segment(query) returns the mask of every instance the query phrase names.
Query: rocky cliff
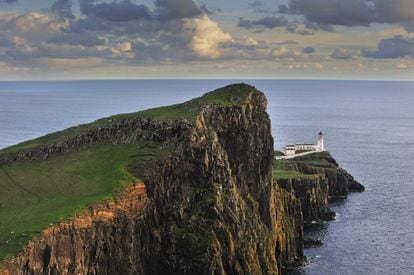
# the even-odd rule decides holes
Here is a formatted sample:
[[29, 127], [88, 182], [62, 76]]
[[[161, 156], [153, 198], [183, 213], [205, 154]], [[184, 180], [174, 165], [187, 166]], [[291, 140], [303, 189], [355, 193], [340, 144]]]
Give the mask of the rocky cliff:
[[304, 224], [308, 223], [319, 222], [326, 220], [331, 220], [335, 218], [335, 213], [330, 209], [328, 203], [329, 191], [328, 178], [319, 177], [312, 179], [297, 179], [299, 178], [281, 179], [277, 180], [277, 184], [284, 189], [293, 194], [300, 200]]
[[340, 167], [335, 159], [331, 155], [329, 152], [321, 152], [323, 153], [312, 154], [293, 159], [299, 172], [306, 174], [319, 174], [323, 178], [328, 180], [329, 191], [329, 195], [330, 199], [337, 199], [346, 198], [349, 192], [361, 192], [365, 189], [363, 185], [358, 182], [345, 170]]
[[169, 152], [168, 157], [153, 163], [148, 167], [128, 167], [133, 171], [138, 171], [142, 181], [124, 190], [114, 200], [98, 203], [79, 215], [46, 229], [26, 246], [17, 256], [5, 261], [0, 274], [214, 274], [279, 274], [284, 265], [303, 262], [303, 226], [300, 200], [291, 193], [279, 187], [272, 179], [273, 143], [269, 118], [266, 112], [266, 97], [249, 85], [232, 85], [217, 93], [238, 91], [239, 98], [230, 97], [230, 102], [205, 104], [192, 121], [183, 120], [142, 129], [135, 124], [122, 123], [126, 132], [116, 128], [101, 128], [89, 131], [86, 135], [75, 136], [65, 141], [36, 149], [14, 153], [2, 158], [4, 163], [46, 158], [50, 155], [64, 153], [71, 147], [80, 150], [92, 142], [132, 142], [136, 139], [145, 137], [161, 141]]
[[330, 200], [334, 200], [346, 198], [349, 192], [360, 192], [364, 191], [364, 186], [359, 183], [345, 170], [341, 168], [329, 152], [321, 152], [286, 160], [274, 161], [274, 169], [280, 169], [278, 171], [293, 171], [298, 174], [290, 177], [280, 178], [276, 180], [277, 184], [287, 191], [295, 195], [301, 202], [304, 224], [309, 223], [320, 222], [326, 220], [331, 220], [335, 218], [335, 213], [330, 209], [328, 204]]

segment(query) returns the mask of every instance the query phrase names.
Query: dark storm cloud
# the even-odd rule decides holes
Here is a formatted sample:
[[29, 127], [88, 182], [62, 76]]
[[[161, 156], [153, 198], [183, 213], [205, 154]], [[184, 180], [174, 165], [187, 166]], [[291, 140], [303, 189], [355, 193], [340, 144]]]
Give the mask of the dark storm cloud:
[[58, 17], [63, 18], [73, 19], [75, 18], [72, 12], [72, 5], [71, 0], [57, 0], [51, 7], [52, 12], [56, 14]]
[[362, 56], [370, 58], [378, 58], [382, 59], [391, 58], [401, 58], [409, 56], [410, 57], [414, 57], [414, 38], [408, 38], [398, 35], [388, 39], [384, 39], [380, 41], [378, 45], [378, 49], [374, 51], [364, 50], [362, 52]]
[[146, 6], [147, 5], [133, 3], [131, 0], [116, 1], [103, 3], [99, 3], [95, 0], [80, 0], [80, 11], [89, 18], [94, 18], [114, 22], [144, 21], [161, 22], [189, 18], [205, 13], [212, 13], [203, 3], [200, 8], [191, 0], [155, 0], [155, 9], [153, 10]]
[[157, 12], [160, 19], [164, 20], [181, 19], [186, 18], [190, 18], [195, 16], [201, 14], [201, 11], [192, 0], [156, 0], [155, 5], [156, 3]]
[[318, 31], [318, 30], [322, 31], [331, 32], [335, 32], [335, 29], [330, 25], [324, 24], [320, 24], [308, 21], [304, 23], [306, 28], [312, 30]]
[[408, 26], [414, 23], [414, 1], [410, 0], [345, 0], [292, 0], [287, 4], [279, 7], [279, 12], [288, 14], [303, 15], [307, 20], [318, 24], [329, 25], [356, 26], [368, 26], [373, 23], [382, 23], [399, 24], [405, 27], [409, 30]]
[[89, 17], [94, 17], [110, 21], [119, 22], [124, 22], [133, 20], [146, 19], [150, 19], [152, 16], [148, 7], [144, 5], [140, 5], [133, 3], [129, 0], [125, 0], [121, 2], [97, 3], [93, 0], [81, 0], [80, 5], [81, 12], [85, 15]]
[[241, 18], [239, 18], [238, 26], [244, 28], [250, 29], [260, 27], [271, 29], [279, 27], [284, 27], [288, 26], [289, 22], [288, 21], [284, 16], [280, 16], [276, 17], [277, 16], [274, 16], [270, 17], [266, 17], [256, 20], [252, 20]]
[[315, 52], [315, 48], [311, 47], [305, 47], [302, 51], [302, 53], [306, 54], [310, 54]]
[[336, 30], [331, 26], [307, 21], [302, 23], [298, 22], [291, 22], [284, 16], [269, 16], [254, 20], [247, 19], [240, 17], [238, 23], [238, 27], [249, 29], [261, 28], [272, 29], [280, 27], [285, 27], [287, 32], [293, 33], [301, 35], [313, 35], [315, 31], [324, 31], [333, 32]]
[[351, 59], [352, 57], [351, 53], [348, 50], [344, 49], [336, 49], [332, 52], [331, 57], [331, 58], [339, 60], [344, 60]]

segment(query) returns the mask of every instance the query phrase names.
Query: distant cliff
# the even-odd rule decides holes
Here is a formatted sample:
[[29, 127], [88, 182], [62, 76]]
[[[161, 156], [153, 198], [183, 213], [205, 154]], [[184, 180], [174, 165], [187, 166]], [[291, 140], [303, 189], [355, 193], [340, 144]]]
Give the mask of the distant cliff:
[[[362, 189], [351, 176], [340, 169], [327, 153], [324, 157], [333, 166], [329, 168], [307, 165], [304, 160], [290, 163], [292, 170], [299, 174], [314, 174], [308, 179], [276, 179], [274, 169], [274, 149], [266, 97], [252, 86], [237, 84], [222, 88], [185, 103], [134, 114], [117, 116], [50, 135], [0, 151], [0, 166], [18, 187], [31, 188], [31, 181], [18, 182], [18, 173], [25, 174], [28, 168], [41, 172], [39, 165], [51, 160], [58, 169], [73, 164], [67, 159], [73, 159], [78, 173], [69, 172], [75, 182], [82, 177], [93, 177], [97, 173], [106, 173], [111, 166], [102, 166], [100, 158], [121, 158], [114, 167], [128, 173], [129, 184], [118, 185], [110, 198], [97, 201], [66, 219], [52, 220], [46, 215], [47, 222], [53, 223], [31, 239], [17, 255], [5, 259], [1, 265], [0, 274], [280, 274], [285, 267], [303, 265], [306, 261], [303, 252], [303, 221], [332, 218], [328, 205], [328, 197], [344, 197], [349, 190]], [[98, 159], [94, 172], [86, 171], [76, 156], [84, 151]], [[41, 182], [47, 183], [50, 170], [46, 170]], [[124, 148], [124, 154], [117, 155], [118, 148]], [[59, 209], [51, 208], [50, 213]]]

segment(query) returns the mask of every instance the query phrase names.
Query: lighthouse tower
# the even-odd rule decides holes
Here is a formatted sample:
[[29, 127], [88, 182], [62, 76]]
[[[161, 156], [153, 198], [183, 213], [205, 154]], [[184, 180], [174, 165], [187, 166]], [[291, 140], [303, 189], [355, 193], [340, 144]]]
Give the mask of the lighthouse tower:
[[320, 131], [318, 135], [317, 150], [320, 151], [324, 151], [324, 139], [322, 131], [321, 133]]

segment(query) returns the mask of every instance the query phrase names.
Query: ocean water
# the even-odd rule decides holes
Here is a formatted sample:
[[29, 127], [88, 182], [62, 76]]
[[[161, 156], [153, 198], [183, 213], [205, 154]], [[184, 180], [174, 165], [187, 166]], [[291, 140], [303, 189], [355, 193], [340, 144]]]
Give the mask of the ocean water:
[[[367, 188], [366, 192], [359, 194], [351, 194], [348, 199], [332, 205], [332, 209], [337, 212], [337, 220], [312, 229], [309, 235], [322, 239], [324, 246], [304, 251], [312, 263], [299, 273], [306, 274], [414, 274], [414, 165], [414, 82], [344, 81], [287, 81], [245, 80], [266, 93], [269, 101], [269, 109], [276, 148], [291, 142], [315, 142], [318, 131], [324, 132], [327, 148], [342, 166]], [[182, 102], [224, 85], [242, 81], [220, 80], [165, 80], [148, 81], [139, 80], [135, 81], [75, 81], [53, 82], [0, 82], [0, 149], [31, 138], [114, 114], [131, 112], [158, 106]]]

